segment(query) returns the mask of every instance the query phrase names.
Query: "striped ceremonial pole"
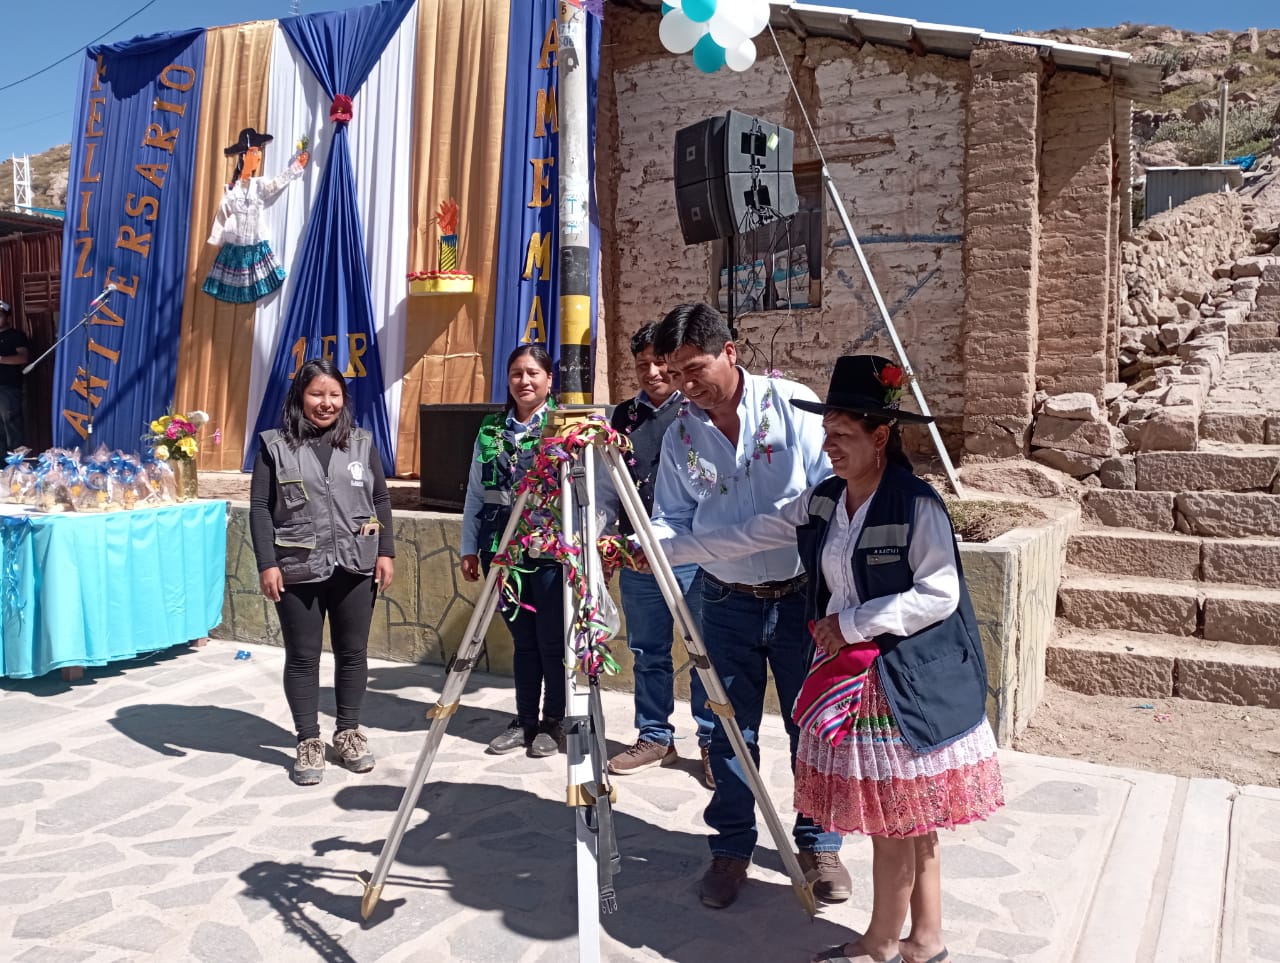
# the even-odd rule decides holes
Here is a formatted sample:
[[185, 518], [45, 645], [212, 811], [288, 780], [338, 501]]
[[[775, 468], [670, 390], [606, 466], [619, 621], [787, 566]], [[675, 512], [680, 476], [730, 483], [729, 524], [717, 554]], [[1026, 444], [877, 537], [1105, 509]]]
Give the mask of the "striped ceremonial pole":
[[590, 404], [593, 399], [591, 348], [590, 251], [591, 240], [589, 162], [588, 78], [586, 12], [579, 3], [560, 0], [558, 13], [559, 45], [557, 60], [558, 104], [560, 123], [558, 192], [560, 234], [559, 251], [560, 401], [565, 404]]

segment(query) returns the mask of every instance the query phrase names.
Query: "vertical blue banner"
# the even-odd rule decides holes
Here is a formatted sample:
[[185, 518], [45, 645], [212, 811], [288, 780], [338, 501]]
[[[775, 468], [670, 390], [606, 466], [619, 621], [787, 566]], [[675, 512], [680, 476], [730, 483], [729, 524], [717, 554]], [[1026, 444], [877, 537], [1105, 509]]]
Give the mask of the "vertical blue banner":
[[87, 49], [72, 140], [62, 265], [60, 335], [71, 331], [109, 283], [118, 290], [60, 346], [55, 356], [52, 420], [54, 445], [69, 447], [97, 445], [136, 451], [148, 423], [171, 406], [175, 391], [206, 34], [202, 28]]
[[375, 332], [369, 274], [346, 123], [377, 123], [377, 117], [359, 114], [352, 102], [413, 4], [413, 0], [386, 0], [353, 9], [281, 19], [280, 27], [332, 98], [333, 141], [297, 259], [292, 292], [263, 403], [258, 413], [254, 435], [246, 441], [244, 470], [252, 469], [261, 432], [278, 426], [289, 382], [305, 360], [330, 357], [345, 377], [356, 423], [372, 432], [385, 473], [394, 474], [395, 460], [383, 390], [382, 367]]
[[[559, 371], [560, 345], [558, 271], [559, 218], [557, 184], [560, 117], [557, 90], [557, 60], [559, 53], [557, 26], [558, 0], [513, 0], [510, 6], [509, 37], [499, 217], [499, 250], [494, 292], [496, 309], [491, 377], [491, 402], [502, 403], [507, 397], [506, 357], [517, 345], [535, 343], [545, 346]], [[594, 176], [601, 22], [597, 16], [587, 17], [587, 55], [591, 199], [591, 324], [594, 339], [598, 313], [599, 237]]]

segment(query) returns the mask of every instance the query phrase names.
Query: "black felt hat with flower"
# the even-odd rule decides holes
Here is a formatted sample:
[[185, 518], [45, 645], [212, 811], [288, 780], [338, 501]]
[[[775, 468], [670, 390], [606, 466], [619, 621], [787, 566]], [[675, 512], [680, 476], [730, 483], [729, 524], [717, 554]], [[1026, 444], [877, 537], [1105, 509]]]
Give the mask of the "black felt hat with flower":
[[901, 398], [910, 390], [911, 378], [902, 367], [883, 357], [871, 355], [840, 356], [835, 364], [825, 402], [793, 400], [791, 404], [803, 410], [820, 414], [830, 411], [842, 411], [907, 423], [924, 424], [933, 421], [932, 417], [900, 409]]

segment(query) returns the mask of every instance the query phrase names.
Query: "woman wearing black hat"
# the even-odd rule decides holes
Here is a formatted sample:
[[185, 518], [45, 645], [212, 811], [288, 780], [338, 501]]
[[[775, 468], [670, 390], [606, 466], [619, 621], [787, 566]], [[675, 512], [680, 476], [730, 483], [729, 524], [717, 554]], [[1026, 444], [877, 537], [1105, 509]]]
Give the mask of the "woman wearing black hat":
[[225, 155], [237, 157], [235, 171], [221, 202], [208, 243], [221, 248], [201, 289], [216, 299], [231, 303], [251, 303], [275, 291], [284, 282], [285, 272], [277, 263], [269, 242], [262, 234], [261, 222], [263, 209], [291, 182], [301, 176], [309, 157], [304, 144], [299, 143], [299, 149], [284, 172], [270, 180], [255, 176], [261, 167], [262, 147], [273, 140], [272, 135], [258, 132], [251, 127], [242, 130], [235, 142], [223, 150]]
[[[823, 414], [826, 450], [836, 474], [778, 509], [731, 528], [662, 542], [672, 563], [698, 562], [796, 542], [809, 579], [808, 596], [815, 650], [811, 670], [793, 711], [802, 731], [795, 769], [795, 807], [827, 830], [870, 835], [873, 841], [873, 912], [864, 934], [853, 942], [827, 949], [814, 960], [941, 963], [949, 958], [942, 942], [940, 874], [937, 831], [982, 819], [1004, 804], [994, 736], [986, 718], [987, 671], [953, 530], [943, 502], [930, 485], [915, 476], [900, 443], [899, 423], [931, 420], [898, 407], [909, 382], [902, 369], [883, 358], [863, 355], [838, 358], [825, 404], [796, 400], [797, 407]], [[909, 912], [910, 935], [898, 939]]]

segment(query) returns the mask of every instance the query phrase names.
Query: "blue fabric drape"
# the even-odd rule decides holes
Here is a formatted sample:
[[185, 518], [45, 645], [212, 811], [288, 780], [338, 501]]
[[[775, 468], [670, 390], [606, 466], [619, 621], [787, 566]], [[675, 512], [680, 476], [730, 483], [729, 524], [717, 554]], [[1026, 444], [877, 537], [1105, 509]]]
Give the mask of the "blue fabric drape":
[[[385, 405], [383, 376], [375, 329], [368, 268], [346, 123], [335, 123], [328, 162], [321, 173], [317, 196], [307, 224], [294, 273], [294, 284], [273, 366], [253, 437], [247, 440], [244, 468], [249, 471], [256, 455], [259, 433], [278, 425], [283, 404], [296, 363], [293, 347], [301, 337], [307, 339], [306, 359], [328, 355], [347, 376], [350, 401], [357, 424], [371, 430], [383, 465], [395, 466], [394, 449]], [[315, 74], [330, 99], [342, 94], [353, 99], [353, 123], [375, 123], [377, 118], [361, 115], [357, 94], [411, 7], [414, 0], [387, 0], [381, 3], [346, 10], [282, 19], [281, 28]], [[353, 368], [351, 342], [363, 338], [367, 348]]]
[[[554, 55], [543, 64], [543, 50], [549, 28], [556, 26], [558, 0], [531, 0], [511, 3], [499, 217], [499, 257], [494, 290], [496, 311], [491, 374], [491, 401], [501, 403], [507, 399], [506, 358], [522, 342], [542, 343], [552, 355], [558, 379], [560, 355], [558, 252], [559, 225], [557, 183], [559, 136], [546, 125], [546, 114], [539, 109], [539, 95], [557, 97], [557, 69]], [[595, 187], [595, 148], [601, 23], [595, 15], [586, 20], [591, 199], [591, 322], [594, 341], [598, 306], [599, 225]], [[536, 268], [525, 278], [530, 253], [540, 254], [534, 235], [551, 239], [546, 272]], [[534, 162], [550, 158], [557, 162], [541, 169], [549, 176], [549, 188], [537, 186], [538, 168]], [[531, 201], [549, 196], [549, 204], [531, 207]], [[542, 332], [534, 334], [533, 323], [542, 318]]]
[[73, 130], [68, 211], [64, 227], [60, 334], [70, 331], [109, 282], [120, 288], [89, 324], [72, 334], [55, 353], [52, 419], [54, 445], [86, 447], [92, 414], [92, 443], [136, 451], [147, 424], [171, 405], [175, 391], [206, 33], [201, 29], [88, 48], [82, 68], [76, 120]]

